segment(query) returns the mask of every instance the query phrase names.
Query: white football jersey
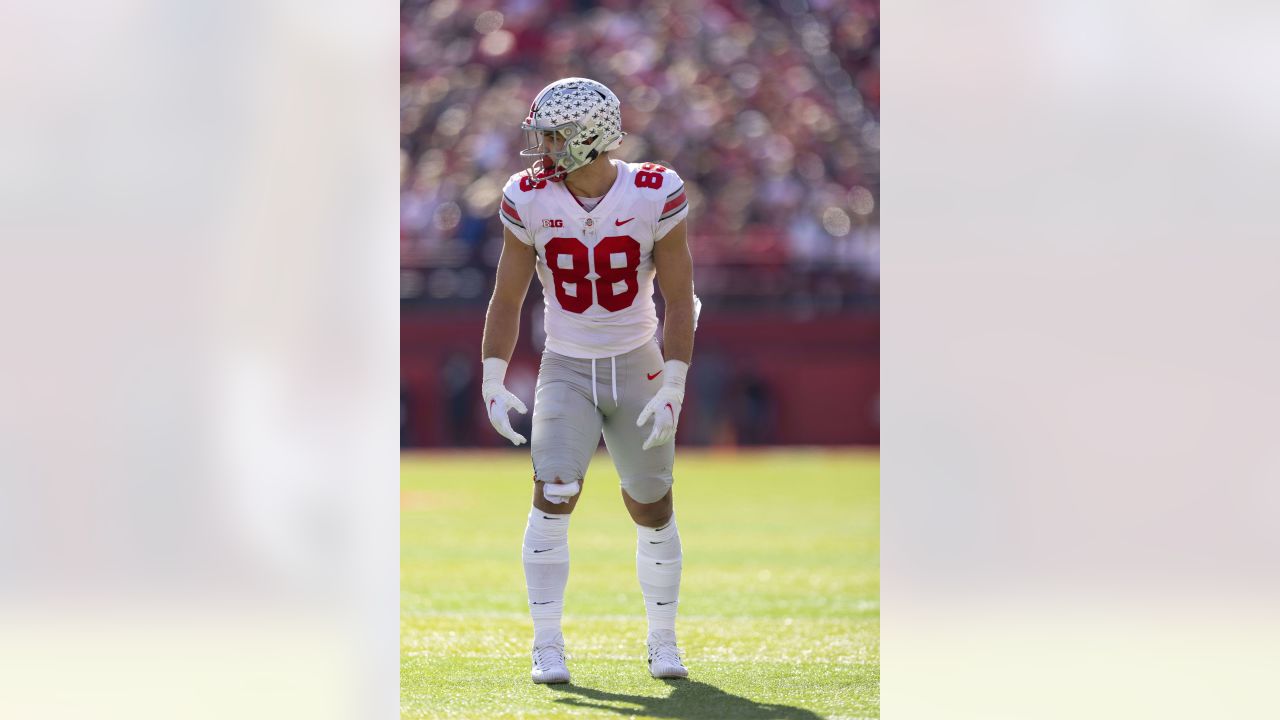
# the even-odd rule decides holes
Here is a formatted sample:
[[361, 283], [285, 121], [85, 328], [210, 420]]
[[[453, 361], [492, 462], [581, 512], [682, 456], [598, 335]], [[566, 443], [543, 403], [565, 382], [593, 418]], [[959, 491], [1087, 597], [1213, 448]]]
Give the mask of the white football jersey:
[[502, 222], [519, 240], [537, 249], [537, 272], [544, 291], [546, 347], [552, 352], [576, 358], [600, 358], [619, 355], [636, 349], [655, 336], [658, 322], [653, 297], [654, 264], [652, 257], [654, 245], [688, 215], [688, 204], [682, 180], [674, 170], [650, 163], [626, 163], [610, 160], [619, 172], [613, 186], [589, 213], [562, 184], [530, 180], [524, 172], [513, 175], [504, 188], [499, 214]]

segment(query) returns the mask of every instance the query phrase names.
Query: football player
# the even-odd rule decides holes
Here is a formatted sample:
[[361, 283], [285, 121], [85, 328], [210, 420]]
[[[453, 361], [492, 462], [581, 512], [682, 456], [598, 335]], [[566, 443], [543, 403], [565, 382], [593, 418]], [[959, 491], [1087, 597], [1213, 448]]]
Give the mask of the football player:
[[[691, 258], [686, 239], [687, 200], [683, 182], [675, 170], [653, 163], [626, 163], [609, 158], [623, 138], [619, 100], [605, 85], [583, 77], [556, 80], [538, 93], [522, 125], [530, 144], [520, 155], [540, 158], [531, 168], [510, 177], [499, 206], [505, 237], [483, 335], [483, 401], [496, 431], [518, 446], [526, 440], [511, 427], [508, 411], [527, 412], [524, 403], [504, 387], [505, 371], [518, 337], [521, 305], [535, 271], [544, 290], [546, 341], [536, 387], [532, 422], [533, 502], [523, 540], [523, 562], [534, 629], [532, 679], [539, 683], [569, 682], [560, 623], [569, 568], [568, 527], [590, 461], [602, 435], [621, 480], [621, 497], [637, 528], [637, 573], [648, 620], [648, 667], [654, 678], [687, 677], [674, 634], [683, 556], [672, 499], [674, 442], [694, 340], [695, 308]], [[656, 275], [666, 302], [662, 349], [657, 342], [653, 282]]]

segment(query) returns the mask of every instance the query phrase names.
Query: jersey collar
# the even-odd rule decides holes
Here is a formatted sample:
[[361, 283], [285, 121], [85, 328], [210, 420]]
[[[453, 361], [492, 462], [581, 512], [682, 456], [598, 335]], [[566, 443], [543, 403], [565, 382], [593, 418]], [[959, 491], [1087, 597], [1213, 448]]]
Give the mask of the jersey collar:
[[552, 185], [558, 188], [558, 194], [562, 203], [568, 210], [594, 218], [604, 217], [616, 202], [617, 197], [621, 194], [627, 168], [626, 164], [617, 159], [610, 159], [610, 163], [614, 166], [617, 172], [614, 182], [592, 211], [587, 211], [578, 201], [563, 183], [553, 183]]

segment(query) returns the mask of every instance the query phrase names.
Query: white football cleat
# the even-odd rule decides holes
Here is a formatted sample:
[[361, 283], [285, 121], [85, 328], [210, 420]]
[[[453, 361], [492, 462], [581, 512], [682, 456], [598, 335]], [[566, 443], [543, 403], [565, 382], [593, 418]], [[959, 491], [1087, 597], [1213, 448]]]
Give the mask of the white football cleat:
[[648, 664], [651, 675], [655, 678], [687, 678], [688, 670], [683, 664], [673, 631], [655, 631], [648, 636]]
[[566, 665], [563, 641], [534, 647], [532, 651], [532, 666], [531, 677], [533, 682], [546, 684], [565, 683], [570, 682], [570, 675]]

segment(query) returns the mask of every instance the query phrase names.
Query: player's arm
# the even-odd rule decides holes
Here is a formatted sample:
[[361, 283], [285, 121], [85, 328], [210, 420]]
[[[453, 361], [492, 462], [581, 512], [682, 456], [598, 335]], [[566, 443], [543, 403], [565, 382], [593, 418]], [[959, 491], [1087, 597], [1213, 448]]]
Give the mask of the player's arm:
[[498, 264], [494, 290], [487, 311], [482, 343], [482, 358], [497, 358], [508, 362], [515, 348], [519, 333], [520, 312], [535, 269], [536, 253], [534, 248], [521, 242], [510, 230], [504, 227], [504, 243]]
[[514, 409], [522, 414], [528, 410], [521, 400], [505, 388], [504, 381], [506, 369], [519, 335], [520, 311], [535, 269], [536, 253], [533, 247], [523, 243], [504, 227], [504, 244], [498, 264], [494, 290], [487, 312], [482, 342], [482, 360], [483, 370], [482, 393], [489, 418], [496, 431], [516, 445], [524, 444], [525, 438], [514, 431], [511, 426], [508, 411]]
[[665, 302], [663, 343], [665, 359], [682, 361], [687, 364], [691, 362], [694, 339], [694, 315], [693, 266], [686, 234], [686, 221], [682, 221], [654, 245], [653, 254], [657, 280]]
[[666, 361], [663, 369], [664, 377], [663, 385], [640, 413], [636, 423], [639, 428], [652, 417], [652, 432], [641, 447], [646, 450], [670, 442], [674, 439], [684, 395], [685, 381], [692, 355], [694, 336], [693, 266], [686, 235], [686, 222], [682, 221], [654, 245], [653, 255], [657, 279], [665, 301], [664, 332], [664, 350]]

